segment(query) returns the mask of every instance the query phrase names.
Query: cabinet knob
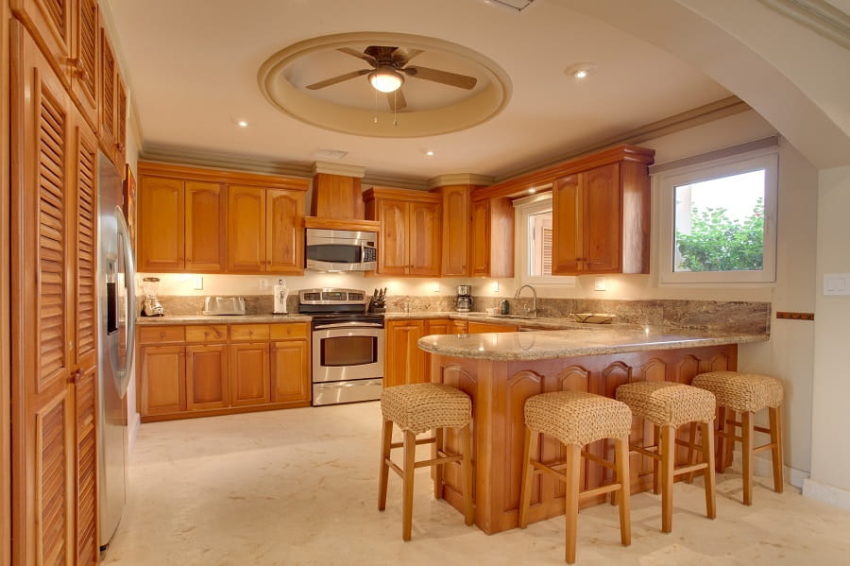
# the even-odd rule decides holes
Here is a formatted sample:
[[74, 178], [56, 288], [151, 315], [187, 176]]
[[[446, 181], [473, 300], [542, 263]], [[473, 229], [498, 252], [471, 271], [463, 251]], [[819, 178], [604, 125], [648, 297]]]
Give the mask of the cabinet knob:
[[67, 383], [72, 384], [76, 384], [82, 376], [82, 371], [81, 369], [77, 369], [77, 370], [68, 375], [67, 382]]

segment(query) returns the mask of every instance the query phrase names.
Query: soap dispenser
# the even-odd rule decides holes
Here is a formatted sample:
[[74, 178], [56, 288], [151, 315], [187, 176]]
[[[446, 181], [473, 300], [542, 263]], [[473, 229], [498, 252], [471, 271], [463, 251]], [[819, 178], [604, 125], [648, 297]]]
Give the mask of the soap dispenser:
[[287, 300], [289, 291], [284, 279], [279, 279], [277, 284], [274, 287], [274, 314], [287, 314]]

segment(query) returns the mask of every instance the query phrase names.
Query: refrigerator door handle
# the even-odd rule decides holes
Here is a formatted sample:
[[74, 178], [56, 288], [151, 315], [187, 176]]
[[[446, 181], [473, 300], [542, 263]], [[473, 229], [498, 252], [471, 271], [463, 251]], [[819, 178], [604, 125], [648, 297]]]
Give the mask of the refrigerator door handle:
[[119, 236], [123, 245], [125, 274], [124, 275], [124, 283], [126, 287], [127, 309], [125, 361], [125, 366], [117, 371], [116, 377], [119, 393], [123, 399], [128, 387], [135, 354], [136, 308], [136, 301], [135, 286], [136, 272], [130, 232], [121, 207], [115, 206]]

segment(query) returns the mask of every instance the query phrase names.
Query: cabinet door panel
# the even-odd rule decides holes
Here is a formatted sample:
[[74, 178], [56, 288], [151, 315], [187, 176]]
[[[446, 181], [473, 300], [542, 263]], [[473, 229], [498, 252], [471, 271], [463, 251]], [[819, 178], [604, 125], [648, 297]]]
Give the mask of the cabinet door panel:
[[93, 128], [97, 128], [98, 118], [98, 107], [97, 90], [99, 66], [98, 61], [100, 54], [98, 35], [100, 23], [98, 6], [96, 0], [78, 0], [75, 27], [76, 39], [73, 57], [71, 61], [72, 87], [71, 91], [87, 120]]
[[64, 80], [69, 72], [68, 61], [71, 56], [74, 32], [72, 28], [73, 22], [73, 2], [69, 0], [12, 0], [10, 4], [12, 9], [19, 18], [26, 22], [31, 32], [36, 34], [38, 38], [45, 46], [50, 61], [61, 74]]
[[469, 275], [469, 260], [470, 250], [469, 242], [471, 234], [470, 225], [470, 203], [468, 187], [462, 186], [443, 188], [442, 221], [442, 242], [441, 275], [447, 277], [465, 277]]
[[579, 204], [579, 175], [572, 175], [556, 181], [553, 187], [553, 232], [552, 271], [553, 275], [574, 275], [580, 272], [583, 240], [582, 235], [583, 225], [582, 213]]
[[408, 232], [409, 266], [408, 274], [420, 276], [439, 276], [441, 259], [441, 206], [437, 204], [412, 202], [409, 206]]
[[507, 325], [491, 323], [486, 323], [470, 321], [468, 323], [467, 331], [469, 334], [488, 333], [517, 332], [518, 327], [513, 325]]
[[269, 262], [267, 270], [276, 273], [303, 274], [304, 268], [304, 231], [303, 227], [304, 207], [304, 193], [300, 191], [276, 190], [268, 190], [266, 197], [267, 215], [266, 258]]
[[115, 141], [112, 153], [114, 156], [113, 161], [123, 174], [126, 158], [125, 152], [126, 134], [127, 98], [126, 88], [120, 73], [116, 66], [115, 83], [115, 100], [114, 123], [113, 130], [115, 134]]
[[222, 270], [224, 242], [224, 232], [222, 189], [219, 184], [189, 181], [185, 182], [185, 258], [186, 270], [191, 272], [214, 273]]
[[471, 225], [472, 243], [472, 276], [490, 276], [490, 203], [486, 200], [472, 202], [472, 221]]
[[407, 232], [408, 214], [408, 203], [402, 201], [380, 200], [377, 204], [377, 218], [381, 223], [381, 230], [379, 236], [379, 246], [378, 250], [379, 258], [378, 273], [388, 275], [407, 275], [409, 261]]
[[99, 127], [99, 137], [108, 155], [112, 156], [116, 140], [115, 124], [116, 110], [116, 81], [117, 65], [113, 49], [105, 30], [101, 26], [99, 35], [101, 64], [99, 108], [100, 112]]
[[98, 463], [96, 435], [97, 409], [97, 367], [92, 367], [81, 375], [75, 383], [75, 407], [76, 457], [75, 461], [76, 481], [75, 487], [76, 509], [76, 553], [78, 566], [89, 566], [97, 563], [99, 552], [99, 542], [97, 534], [97, 469]]
[[76, 259], [76, 313], [75, 320], [76, 350], [76, 362], [78, 367], [87, 368], [93, 367], [96, 363], [97, 326], [96, 321], [96, 259], [98, 247], [97, 238], [97, 140], [89, 126], [79, 120], [76, 129], [75, 151], [76, 161], [75, 165], [76, 205], [75, 231]]
[[228, 190], [228, 243], [227, 247], [228, 265], [229, 270], [235, 272], [257, 272], [264, 271], [266, 266], [265, 247], [266, 228], [265, 201], [265, 190], [251, 187], [230, 186]]
[[192, 410], [200, 410], [226, 407], [229, 401], [228, 390], [228, 378], [227, 347], [221, 343], [214, 345], [195, 345], [186, 347], [187, 409]]
[[141, 178], [139, 201], [139, 272], [159, 272], [182, 271], [185, 265], [184, 258], [184, 184], [181, 180], [147, 176]]
[[615, 273], [621, 271], [621, 235], [622, 225], [619, 171], [619, 164], [612, 164], [587, 171], [580, 174], [581, 179], [584, 223], [584, 271], [592, 273]]
[[387, 344], [385, 366], [385, 387], [414, 383], [421, 383], [425, 381], [425, 352], [419, 349], [416, 343], [424, 334], [425, 325], [423, 320], [405, 320], [403, 321], [388, 321], [386, 328]]
[[304, 340], [286, 340], [288, 341], [272, 342], [271, 347], [271, 366], [272, 402], [279, 403], [299, 403], [308, 404], [310, 400], [310, 380], [308, 342]]
[[231, 405], [239, 406], [268, 403], [270, 399], [269, 358], [269, 343], [247, 343], [245, 344], [235, 344], [230, 346], [230, 379]]
[[176, 413], [186, 410], [185, 350], [183, 346], [147, 346], [142, 349], [141, 361], [142, 365], [141, 376], [141, 410], [142, 416]]

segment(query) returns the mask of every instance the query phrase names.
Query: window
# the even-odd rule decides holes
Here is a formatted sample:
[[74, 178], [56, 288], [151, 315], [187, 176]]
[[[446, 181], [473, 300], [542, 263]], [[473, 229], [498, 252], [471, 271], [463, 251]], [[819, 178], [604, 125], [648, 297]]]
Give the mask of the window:
[[662, 223], [660, 271], [660, 283], [762, 283], [775, 281], [775, 260], [777, 157], [775, 149], [769, 152], [751, 153], [665, 171], [657, 176], [662, 202]]
[[552, 205], [551, 192], [515, 200], [514, 205], [516, 212], [516, 270], [522, 284], [575, 286], [575, 277], [552, 276], [552, 250], [553, 242], [552, 219]]

